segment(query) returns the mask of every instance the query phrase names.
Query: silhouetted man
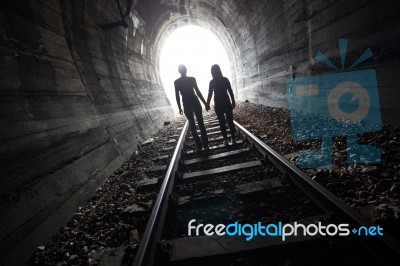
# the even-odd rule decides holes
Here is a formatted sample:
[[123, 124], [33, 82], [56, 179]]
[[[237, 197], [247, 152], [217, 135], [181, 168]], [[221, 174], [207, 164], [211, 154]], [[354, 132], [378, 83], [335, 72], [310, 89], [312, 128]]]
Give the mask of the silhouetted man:
[[[179, 108], [179, 112], [182, 116], [182, 111], [180, 101], [180, 97], [179, 92], [182, 96], [182, 100], [183, 104], [184, 112], [188, 120], [192, 135], [198, 149], [198, 150], [202, 150], [202, 145], [206, 151], [208, 148], [208, 139], [202, 115], [202, 108], [198, 99], [199, 97], [205, 106], [206, 103], [201, 93], [198, 88], [195, 78], [186, 76], [187, 70], [184, 65], [179, 65], [178, 71], [182, 76], [174, 82], [176, 95], [176, 100]], [[201, 136], [202, 140], [198, 136], [194, 119], [194, 114], [196, 115], [197, 121], [199, 127], [201, 132]]]
[[206, 109], [210, 108], [209, 106], [211, 99], [214, 93], [215, 111], [219, 121], [221, 132], [223, 136], [224, 140], [224, 145], [229, 145], [225, 124], [227, 122], [229, 126], [232, 139], [232, 144], [236, 144], [235, 135], [235, 128], [233, 120], [233, 110], [236, 106], [233, 92], [229, 80], [223, 76], [219, 65], [216, 64], [211, 67], [211, 72], [213, 79], [210, 81], [208, 97], [206, 105]]

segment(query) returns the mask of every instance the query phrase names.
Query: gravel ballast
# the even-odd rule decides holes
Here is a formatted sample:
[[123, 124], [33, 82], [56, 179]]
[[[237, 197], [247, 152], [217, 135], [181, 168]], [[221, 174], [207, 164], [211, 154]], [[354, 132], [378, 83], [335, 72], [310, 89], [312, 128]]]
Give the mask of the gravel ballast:
[[[381, 162], [373, 165], [351, 164], [346, 163], [346, 137], [336, 137], [333, 142], [333, 166], [329, 169], [321, 169], [317, 168], [303, 169], [310, 177], [324, 186], [334, 194], [356, 209], [373, 222], [383, 225], [385, 229], [395, 235], [399, 236], [400, 194], [400, 130], [389, 125], [384, 125], [381, 131], [370, 133], [364, 133], [359, 138], [360, 143], [373, 145], [381, 150], [382, 158]], [[294, 154], [289, 160], [295, 164], [298, 156], [297, 152], [312, 149], [319, 149], [321, 144], [319, 140], [296, 141], [292, 139], [289, 110], [281, 108], [267, 107], [246, 102], [238, 104], [234, 111], [234, 119], [243, 124], [248, 124], [252, 129], [252, 133], [262, 138], [264, 142], [283, 155], [288, 154]]]
[[[166, 153], [160, 152], [171, 135], [180, 134], [178, 127], [182, 127], [185, 121], [184, 116], [179, 116], [176, 120], [165, 126], [153, 137], [154, 141], [140, 147], [136, 153], [116, 171], [106, 181], [87, 204], [79, 208], [68, 223], [48, 243], [44, 243], [36, 250], [31, 259], [31, 265], [86, 265], [90, 263], [94, 264], [94, 255], [105, 249], [132, 245], [132, 232], [136, 229], [139, 233], [139, 237], [143, 233], [154, 202], [157, 196], [158, 188], [150, 189], [138, 189], [139, 182], [149, 178], [160, 177], [164, 173], [151, 173], [146, 171], [157, 165], [165, 165], [169, 160], [152, 161], [157, 157]], [[366, 217], [372, 221], [383, 226], [385, 230], [391, 232], [394, 236], [399, 235], [400, 193], [400, 160], [399, 147], [400, 129], [385, 125], [382, 130], [376, 133], [367, 133], [362, 135], [360, 141], [367, 143], [372, 143], [382, 151], [382, 162], [374, 165], [346, 164], [346, 140], [342, 137], [334, 138], [334, 166], [329, 169], [303, 169], [310, 177], [324, 186], [341, 199], [359, 211]], [[267, 107], [250, 103], [238, 103], [234, 111], [234, 119], [243, 125], [248, 125], [252, 133], [261, 138], [270, 146], [283, 155], [293, 154], [288, 160], [295, 164], [298, 156], [296, 152], [312, 149], [318, 149], [321, 141], [313, 140], [300, 142], [292, 140], [291, 133], [289, 111], [282, 108]], [[194, 147], [193, 143], [189, 143], [189, 147]]]

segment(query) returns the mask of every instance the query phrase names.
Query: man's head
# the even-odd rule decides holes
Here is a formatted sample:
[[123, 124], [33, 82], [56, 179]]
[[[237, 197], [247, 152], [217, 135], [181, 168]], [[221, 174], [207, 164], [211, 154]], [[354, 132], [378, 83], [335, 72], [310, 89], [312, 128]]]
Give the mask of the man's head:
[[182, 76], [186, 76], [187, 70], [186, 66], [182, 64], [181, 63], [178, 67], [178, 71]]

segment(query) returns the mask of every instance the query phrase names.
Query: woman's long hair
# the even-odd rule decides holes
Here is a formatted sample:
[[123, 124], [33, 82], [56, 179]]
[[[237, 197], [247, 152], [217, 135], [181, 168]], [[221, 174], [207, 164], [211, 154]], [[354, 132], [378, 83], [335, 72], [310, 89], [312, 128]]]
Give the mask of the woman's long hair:
[[216, 79], [214, 78], [219, 78], [223, 77], [222, 72], [218, 64], [214, 64], [211, 68], [211, 73], [213, 78]]

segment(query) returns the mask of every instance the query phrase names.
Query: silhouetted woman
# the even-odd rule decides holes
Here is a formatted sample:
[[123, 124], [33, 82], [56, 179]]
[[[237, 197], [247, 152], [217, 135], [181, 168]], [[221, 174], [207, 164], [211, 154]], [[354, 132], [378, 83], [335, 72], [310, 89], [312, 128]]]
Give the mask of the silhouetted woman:
[[234, 95], [229, 80], [223, 76], [219, 65], [216, 64], [211, 67], [211, 73], [213, 78], [210, 82], [207, 103], [208, 109], [212, 97], [214, 93], [214, 97], [215, 111], [219, 121], [221, 132], [223, 136], [225, 145], [229, 145], [229, 144], [225, 125], [227, 121], [229, 126], [232, 139], [232, 144], [236, 144], [235, 135], [235, 127], [233, 121], [233, 111], [231, 111], [235, 108], [235, 104]]

